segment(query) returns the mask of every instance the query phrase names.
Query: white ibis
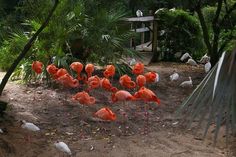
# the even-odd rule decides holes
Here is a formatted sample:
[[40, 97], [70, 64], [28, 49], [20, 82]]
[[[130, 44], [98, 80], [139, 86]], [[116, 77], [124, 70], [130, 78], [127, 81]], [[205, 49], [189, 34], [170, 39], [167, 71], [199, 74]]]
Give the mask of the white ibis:
[[188, 81], [185, 81], [180, 84], [180, 87], [192, 87], [193, 86], [191, 77], [190, 76]]
[[179, 79], [179, 74], [176, 72], [174, 72], [171, 76], [170, 74], [170, 79], [171, 81], [175, 81]]
[[211, 67], [211, 63], [208, 61], [204, 66], [206, 74], [207, 73], [210, 71]]
[[142, 11], [141, 10], [137, 10], [136, 13], [137, 18], [138, 17], [142, 17], [143, 15]]
[[208, 57], [206, 53], [200, 60], [199, 63], [204, 64], [206, 64], [209, 60], [210, 62], [210, 58], [209, 55]]
[[192, 66], [196, 66], [199, 65], [195, 62], [197, 61], [195, 61], [191, 58], [189, 59], [188, 60], [186, 63]]
[[[32, 123], [27, 122], [24, 120], [21, 121], [22, 123], [21, 127], [24, 129], [28, 130], [29, 131], [35, 132], [40, 131], [40, 128], [34, 124]], [[28, 140], [30, 143], [31, 139], [31, 136], [29, 135], [27, 135], [27, 139], [25, 140]]]
[[58, 142], [54, 143], [55, 147], [60, 151], [64, 153], [63, 154], [65, 153], [71, 156], [72, 154], [71, 150], [69, 150], [71, 149], [67, 146], [68, 145], [63, 142], [56, 141]]
[[22, 123], [21, 127], [24, 129], [28, 129], [27, 130], [35, 132], [35, 131], [39, 131], [41, 129], [39, 127], [32, 123], [27, 122], [24, 120], [21, 121]]
[[188, 58], [192, 58], [189, 53], [185, 53], [185, 55], [184, 53], [180, 59], [182, 61], [183, 61]]

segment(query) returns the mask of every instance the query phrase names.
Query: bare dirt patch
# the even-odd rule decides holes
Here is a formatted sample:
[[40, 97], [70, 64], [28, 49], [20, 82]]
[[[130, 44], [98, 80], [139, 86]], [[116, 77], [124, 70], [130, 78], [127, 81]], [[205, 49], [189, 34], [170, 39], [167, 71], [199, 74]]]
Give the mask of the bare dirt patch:
[[[74, 157], [89, 157], [93, 156], [106, 157], [158, 157], [224, 157], [226, 152], [223, 142], [218, 143], [217, 148], [213, 148], [211, 140], [202, 141], [196, 138], [192, 134], [191, 130], [187, 132], [177, 124], [179, 120], [174, 118], [174, 113], [184, 99], [191, 93], [194, 88], [183, 89], [178, 86], [183, 80], [188, 80], [188, 76], [192, 76], [194, 87], [198, 85], [205, 75], [203, 67], [191, 67], [183, 64], [175, 63], [158, 63], [145, 67], [149, 71], [153, 70], [159, 73], [161, 81], [157, 84], [149, 86], [158, 96], [161, 100], [161, 105], [150, 104], [148, 113], [149, 115], [148, 126], [144, 114], [144, 105], [142, 102], [110, 103], [110, 93], [100, 89], [95, 90], [89, 93], [97, 99], [97, 103], [93, 106], [82, 106], [79, 104], [71, 101], [71, 96], [82, 89], [71, 90], [56, 88], [50, 88], [43, 85], [37, 86], [26, 86], [13, 83], [9, 83], [1, 99], [8, 100], [10, 104], [5, 117], [0, 123], [0, 128], [6, 128], [7, 132], [0, 135], [0, 157], [55, 157], [60, 155], [54, 148], [53, 143], [57, 140], [61, 140], [67, 143], [71, 149]], [[104, 106], [108, 106], [117, 114], [118, 118], [116, 122], [98, 122], [91, 119], [94, 112]], [[20, 128], [19, 120], [23, 119], [33, 122], [42, 129], [39, 133], [32, 134], [32, 142], [25, 142], [24, 137], [30, 133]], [[175, 68], [180, 75], [180, 79], [176, 82], [169, 82], [169, 76]], [[144, 129], [148, 130], [148, 135], [144, 134]], [[127, 117], [123, 116], [125, 112]]]

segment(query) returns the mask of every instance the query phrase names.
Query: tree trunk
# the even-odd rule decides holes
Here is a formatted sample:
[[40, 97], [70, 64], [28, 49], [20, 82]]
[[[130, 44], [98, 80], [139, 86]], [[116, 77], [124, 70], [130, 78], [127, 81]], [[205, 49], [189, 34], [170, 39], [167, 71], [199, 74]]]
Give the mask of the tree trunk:
[[1, 84], [0, 85], [0, 96], [1, 96], [4, 89], [10, 77], [20, 62], [25, 56], [31, 47], [33, 43], [37, 37], [48, 24], [50, 19], [54, 12], [57, 6], [58, 6], [59, 0], [55, 0], [55, 3], [52, 9], [49, 13], [48, 16], [44, 22], [34, 35], [33, 35], [26, 45], [25, 45], [23, 50], [22, 51], [12, 64], [8, 71], [7, 72], [2, 80]]
[[211, 58], [211, 63], [213, 66], [218, 62], [219, 56], [219, 52], [218, 48], [219, 42], [220, 29], [221, 31], [219, 24], [219, 19], [220, 13], [222, 9], [223, 0], [218, 0], [217, 7], [214, 18], [213, 17], [212, 26], [214, 34], [213, 40], [212, 43], [212, 49], [211, 54], [209, 54]]
[[153, 56], [151, 60], [151, 62], [157, 62], [159, 58], [159, 54], [160, 55], [158, 51], [157, 50], [157, 45], [158, 47], [157, 42], [157, 38], [158, 32], [157, 28], [158, 30], [157, 25], [157, 19], [156, 21], [154, 16], [153, 27], [153, 33], [152, 46]]
[[199, 19], [203, 34], [204, 41], [208, 51], [209, 56], [211, 53], [212, 55], [212, 47], [210, 42], [208, 29], [203, 15], [201, 9], [200, 5], [199, 7], [198, 5], [195, 9], [197, 13]]

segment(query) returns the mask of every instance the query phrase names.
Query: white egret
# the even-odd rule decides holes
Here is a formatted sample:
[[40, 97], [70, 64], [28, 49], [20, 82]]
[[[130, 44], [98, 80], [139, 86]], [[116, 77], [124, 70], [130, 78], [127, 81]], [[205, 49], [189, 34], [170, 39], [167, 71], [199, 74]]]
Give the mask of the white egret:
[[211, 67], [211, 63], [208, 61], [204, 66], [206, 74], [207, 73], [210, 71]]
[[185, 55], [184, 53], [180, 59], [182, 61], [183, 61], [188, 58], [192, 58], [189, 53], [185, 53]]
[[185, 81], [180, 84], [181, 87], [192, 87], [193, 86], [191, 77], [190, 76], [188, 81]]
[[188, 60], [186, 63], [193, 66], [197, 66], [199, 64], [195, 63], [197, 62], [195, 61], [191, 58], [189, 59]]
[[71, 156], [72, 154], [71, 150], [69, 150], [71, 149], [67, 146], [68, 145], [63, 142], [56, 141], [58, 142], [54, 143], [55, 146], [58, 150]]
[[176, 72], [174, 72], [171, 76], [170, 74], [170, 79], [171, 81], [175, 81], [179, 79], [179, 74]]

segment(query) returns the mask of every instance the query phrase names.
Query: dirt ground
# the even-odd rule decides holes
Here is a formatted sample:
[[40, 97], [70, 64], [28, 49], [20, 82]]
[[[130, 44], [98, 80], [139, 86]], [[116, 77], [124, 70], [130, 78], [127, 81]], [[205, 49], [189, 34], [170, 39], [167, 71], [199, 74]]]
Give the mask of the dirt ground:
[[[160, 63], [150, 65], [145, 69], [148, 71], [154, 70], [160, 74], [160, 82], [149, 87], [158, 95], [161, 100], [161, 105], [149, 104], [149, 120], [147, 123], [144, 113], [144, 106], [143, 102], [111, 103], [109, 93], [101, 89], [94, 90], [90, 94], [95, 97], [97, 101], [95, 105], [91, 106], [83, 106], [77, 103], [71, 101], [71, 96], [82, 89], [71, 90], [59, 88], [53, 88], [42, 85], [38, 86], [34, 85], [28, 86], [9, 82], [1, 99], [9, 101], [9, 106], [4, 119], [0, 119], [0, 128], [6, 128], [7, 132], [0, 135], [0, 157], [57, 157], [61, 155], [52, 144], [58, 140], [67, 143], [73, 152], [72, 157], [190, 157], [216, 157], [235, 156], [231, 153], [228, 153], [224, 143], [224, 133], [222, 132], [216, 147], [214, 149], [211, 134], [203, 141], [198, 135], [193, 135], [192, 130], [188, 130], [177, 124], [179, 120], [175, 118], [175, 111], [183, 101], [191, 92], [194, 88], [183, 89], [178, 86], [183, 80], [188, 80], [188, 76], [192, 76], [194, 87], [198, 85], [205, 75], [202, 65], [198, 67], [193, 67], [177, 63]], [[118, 118], [116, 122], [103, 122], [95, 121], [91, 118], [94, 112], [104, 106], [108, 106], [117, 114]], [[31, 133], [26, 131], [20, 127], [20, 120], [24, 120], [35, 123], [42, 130], [37, 133]], [[175, 82], [169, 82], [169, 76], [175, 68], [180, 75], [180, 79]], [[25, 138], [29, 133], [32, 137], [31, 142], [26, 141]], [[148, 130], [148, 134], [144, 134], [144, 130]], [[123, 116], [125, 112], [127, 117]]]

